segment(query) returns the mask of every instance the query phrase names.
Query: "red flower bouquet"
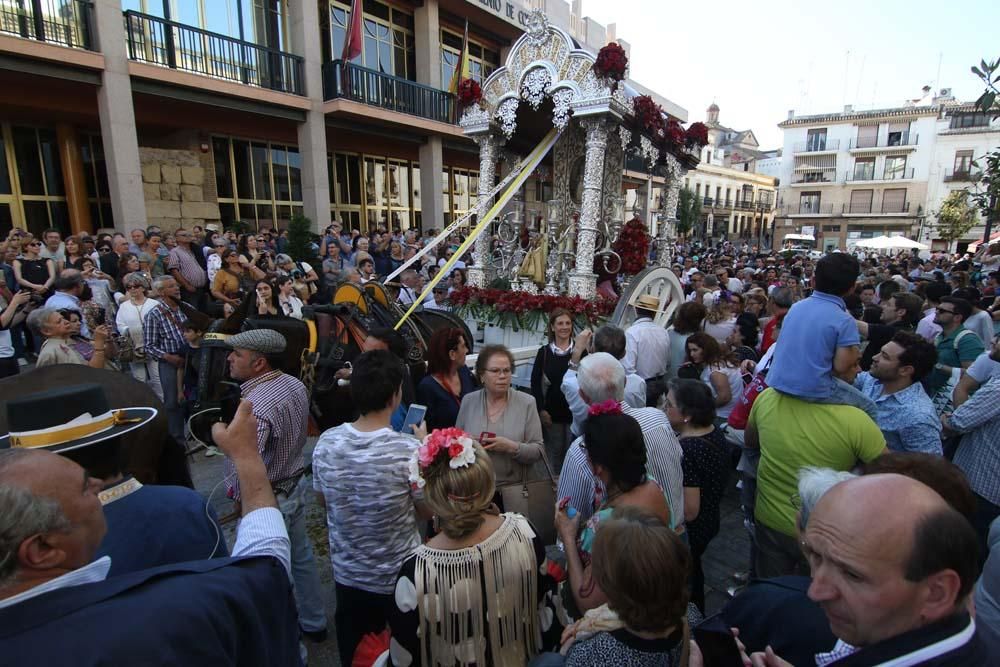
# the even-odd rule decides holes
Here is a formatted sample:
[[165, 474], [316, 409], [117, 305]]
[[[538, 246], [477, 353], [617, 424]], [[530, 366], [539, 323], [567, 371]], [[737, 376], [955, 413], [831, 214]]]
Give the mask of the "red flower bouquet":
[[456, 314], [463, 317], [470, 317], [501, 326], [522, 329], [537, 330], [543, 325], [551, 311], [557, 308], [564, 308], [572, 312], [576, 325], [581, 328], [596, 326], [613, 313], [615, 302], [599, 296], [592, 300], [559, 295], [531, 294], [499, 289], [464, 287], [451, 292], [450, 301]]
[[648, 254], [651, 240], [643, 222], [634, 218], [623, 226], [616, 241], [613, 246], [613, 250], [622, 258], [621, 273], [628, 275], [636, 275], [646, 267]]
[[479, 102], [482, 98], [482, 88], [476, 80], [470, 78], [462, 80], [459, 84], [457, 92], [457, 99], [459, 104], [463, 109]]
[[706, 124], [699, 122], [695, 122], [686, 129], [685, 144], [688, 149], [699, 149], [708, 143], [708, 130]]
[[628, 64], [628, 57], [623, 49], [618, 43], [612, 42], [601, 48], [599, 52], [595, 63], [593, 66], [593, 71], [598, 78], [613, 81], [613, 87], [619, 82], [624, 80]]
[[649, 135], [657, 140], [661, 139], [666, 129], [666, 124], [662, 107], [653, 100], [650, 96], [644, 95], [633, 98], [633, 112], [636, 120], [640, 127]]

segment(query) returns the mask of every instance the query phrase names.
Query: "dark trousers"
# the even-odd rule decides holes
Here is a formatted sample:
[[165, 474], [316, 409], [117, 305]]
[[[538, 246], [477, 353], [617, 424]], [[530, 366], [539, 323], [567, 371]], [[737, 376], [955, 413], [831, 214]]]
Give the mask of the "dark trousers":
[[704, 615], [705, 612], [705, 594], [704, 590], [705, 580], [702, 564], [702, 559], [705, 549], [692, 546], [691, 550], [692, 562], [692, 568], [690, 580], [690, 602], [694, 604]]
[[667, 391], [667, 381], [665, 377], [661, 375], [646, 380], [646, 403], [647, 407], [658, 407], [659, 400]]
[[19, 373], [19, 366], [16, 354], [15, 356], [4, 358], [0, 358], [0, 378], [4, 378], [20, 374]]
[[341, 665], [347, 666], [351, 665], [355, 650], [363, 637], [369, 633], [379, 633], [386, 628], [390, 609], [389, 605], [394, 604], [392, 594], [377, 594], [336, 583], [337, 602], [335, 616], [336, 633]]
[[205, 287], [199, 287], [192, 291], [181, 288], [181, 300], [195, 308], [197, 310], [204, 312], [206, 308], [207, 293]]
[[980, 569], [984, 565], [988, 552], [987, 540], [991, 524], [1000, 514], [1000, 507], [994, 504], [977, 494], [974, 494], [976, 501], [976, 509], [973, 518], [973, 525], [977, 533], [980, 546], [979, 561]]
[[761, 523], [757, 522], [755, 526], [755, 567], [757, 577], [764, 579], [787, 575], [808, 576], [810, 571], [806, 560], [796, 539]]

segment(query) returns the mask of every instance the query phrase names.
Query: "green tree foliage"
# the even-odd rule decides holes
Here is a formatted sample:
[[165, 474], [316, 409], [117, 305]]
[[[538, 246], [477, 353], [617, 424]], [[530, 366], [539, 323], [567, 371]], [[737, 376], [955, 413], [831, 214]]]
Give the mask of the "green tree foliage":
[[682, 238], [685, 237], [698, 225], [701, 213], [701, 200], [694, 192], [686, 188], [682, 188], [679, 193], [677, 215], [678, 221], [676, 227], [678, 236]]
[[962, 238], [976, 225], [977, 219], [976, 210], [969, 203], [969, 193], [965, 190], [958, 190], [953, 192], [946, 198], [937, 214], [937, 233], [938, 237], [949, 242]]
[[316, 261], [316, 256], [313, 246], [312, 224], [309, 218], [301, 215], [296, 215], [289, 221], [288, 231], [289, 229], [287, 252], [294, 260], [312, 263]]

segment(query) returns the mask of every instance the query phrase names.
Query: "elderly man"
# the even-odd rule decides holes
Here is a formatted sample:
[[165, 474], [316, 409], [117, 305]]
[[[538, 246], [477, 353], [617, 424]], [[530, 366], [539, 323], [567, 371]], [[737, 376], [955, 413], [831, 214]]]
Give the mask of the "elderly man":
[[[55, 453], [22, 447], [0, 451], [0, 581], [0, 639], [5, 664], [134, 664], [139, 656], [158, 656], [151, 661], [194, 664], [270, 666], [300, 664], [298, 633], [288, 583], [289, 541], [253, 437], [256, 427], [249, 404], [243, 402], [229, 428], [216, 425], [215, 440], [233, 462], [244, 489], [241, 521], [231, 557], [167, 566], [109, 578], [110, 557], [93, 558], [107, 530], [99, 496], [101, 484], [76, 463]], [[81, 424], [75, 424], [68, 441], [79, 438]], [[57, 433], [65, 426], [44, 424]]]
[[71, 310], [77, 312], [81, 317], [80, 321], [81, 333], [84, 337], [90, 338], [91, 334], [88, 328], [80, 306], [81, 296], [90, 291], [80, 271], [75, 269], [64, 269], [53, 284], [54, 293], [45, 301], [45, 308], [60, 310]]
[[188, 230], [181, 228], [173, 234], [178, 246], [170, 250], [167, 265], [167, 270], [181, 288], [181, 300], [191, 305], [198, 310], [203, 310], [206, 296], [206, 290], [208, 282], [204, 256], [199, 248], [193, 244], [193, 234]]
[[[859, 374], [853, 385], [876, 404], [877, 416], [876, 421], [885, 437], [888, 448], [894, 451], [916, 451], [937, 454], [942, 454], [940, 431], [941, 426], [933, 404], [921, 385], [920, 380], [932, 371], [938, 355], [935, 346], [914, 333], [899, 332], [873, 356], [870, 371]], [[916, 296], [911, 294], [897, 293], [890, 301], [903, 296]]]
[[635, 303], [636, 319], [626, 331], [626, 353], [622, 363], [627, 373], [635, 373], [646, 382], [646, 406], [657, 407], [659, 399], [666, 393], [666, 375], [670, 360], [670, 337], [664, 326], [653, 321], [660, 309], [660, 300], [656, 297], [644, 294], [639, 296]]
[[180, 289], [177, 283], [172, 277], [164, 276], [153, 281], [153, 287], [158, 296], [159, 304], [144, 317], [143, 328], [144, 345], [147, 356], [158, 364], [159, 377], [170, 435], [182, 448], [186, 448], [185, 430], [183, 413], [179, 401], [177, 381], [177, 370], [184, 366], [185, 358], [180, 354], [186, 344], [181, 326], [185, 318], [180, 308]]
[[403, 306], [410, 306], [420, 297], [420, 277], [416, 270], [411, 269], [407, 269], [400, 274], [399, 278], [400, 282], [400, 286], [397, 299]]
[[[625, 387], [625, 371], [620, 361], [608, 353], [597, 352], [586, 357], [580, 362], [577, 374], [580, 397], [588, 406], [614, 400], [620, 403], [623, 413], [636, 419], [641, 428], [646, 448], [649, 472], [666, 493], [671, 513], [671, 523], [675, 527], [683, 523], [683, 471], [681, 466], [682, 452], [680, 445], [664, 413], [656, 408], [633, 408], [624, 401]], [[606, 498], [606, 490], [591, 468], [581, 435], [574, 441], [566, 453], [559, 479], [558, 498], [570, 497], [570, 503], [579, 513], [581, 523], [585, 523], [595, 511], [594, 502], [598, 490]]]
[[[566, 399], [573, 417], [571, 431], [574, 438], [583, 434], [583, 424], [587, 417], [589, 405], [580, 397], [577, 371], [582, 357], [589, 352], [606, 352], [620, 361], [624, 358], [626, 349], [626, 339], [624, 331], [618, 327], [610, 324], [600, 327], [595, 333], [586, 328], [576, 336], [568, 369], [564, 375], [560, 388]], [[646, 382], [634, 373], [626, 373], [624, 401], [633, 408], [646, 407]]]
[[[306, 636], [319, 642], [326, 638], [327, 622], [318, 573], [309, 537], [306, 533], [306, 503], [310, 483], [306, 475], [304, 455], [308, 427], [309, 399], [305, 386], [297, 379], [280, 371], [281, 355], [286, 349], [286, 340], [278, 331], [257, 328], [229, 337], [227, 344], [232, 350], [227, 359], [230, 377], [241, 382], [240, 388], [243, 398], [252, 404], [257, 423], [257, 445], [266, 465], [268, 477], [287, 527], [291, 543], [292, 565], [291, 569], [300, 624]], [[241, 486], [237, 480], [227, 484], [228, 493], [237, 503], [241, 502]], [[227, 460], [226, 479], [232, 479], [233, 467]]]

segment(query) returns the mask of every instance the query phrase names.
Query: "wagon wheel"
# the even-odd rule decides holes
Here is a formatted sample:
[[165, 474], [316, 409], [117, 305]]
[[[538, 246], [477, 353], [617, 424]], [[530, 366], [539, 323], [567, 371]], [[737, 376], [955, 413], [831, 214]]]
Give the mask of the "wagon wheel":
[[390, 300], [388, 293], [383, 285], [374, 281], [370, 281], [363, 286], [363, 288], [365, 293], [368, 297], [386, 308], [389, 308]]
[[634, 305], [640, 295], [652, 295], [660, 300], [660, 306], [654, 318], [656, 324], [667, 327], [673, 313], [684, 301], [684, 293], [680, 282], [668, 267], [653, 266], [645, 269], [633, 278], [619, 300], [610, 321], [620, 327], [626, 328], [636, 319]]
[[368, 315], [369, 310], [365, 292], [362, 288], [353, 283], [347, 282], [342, 282], [337, 285], [334, 291], [332, 299], [332, 304], [349, 303], [355, 305], [362, 315]]

